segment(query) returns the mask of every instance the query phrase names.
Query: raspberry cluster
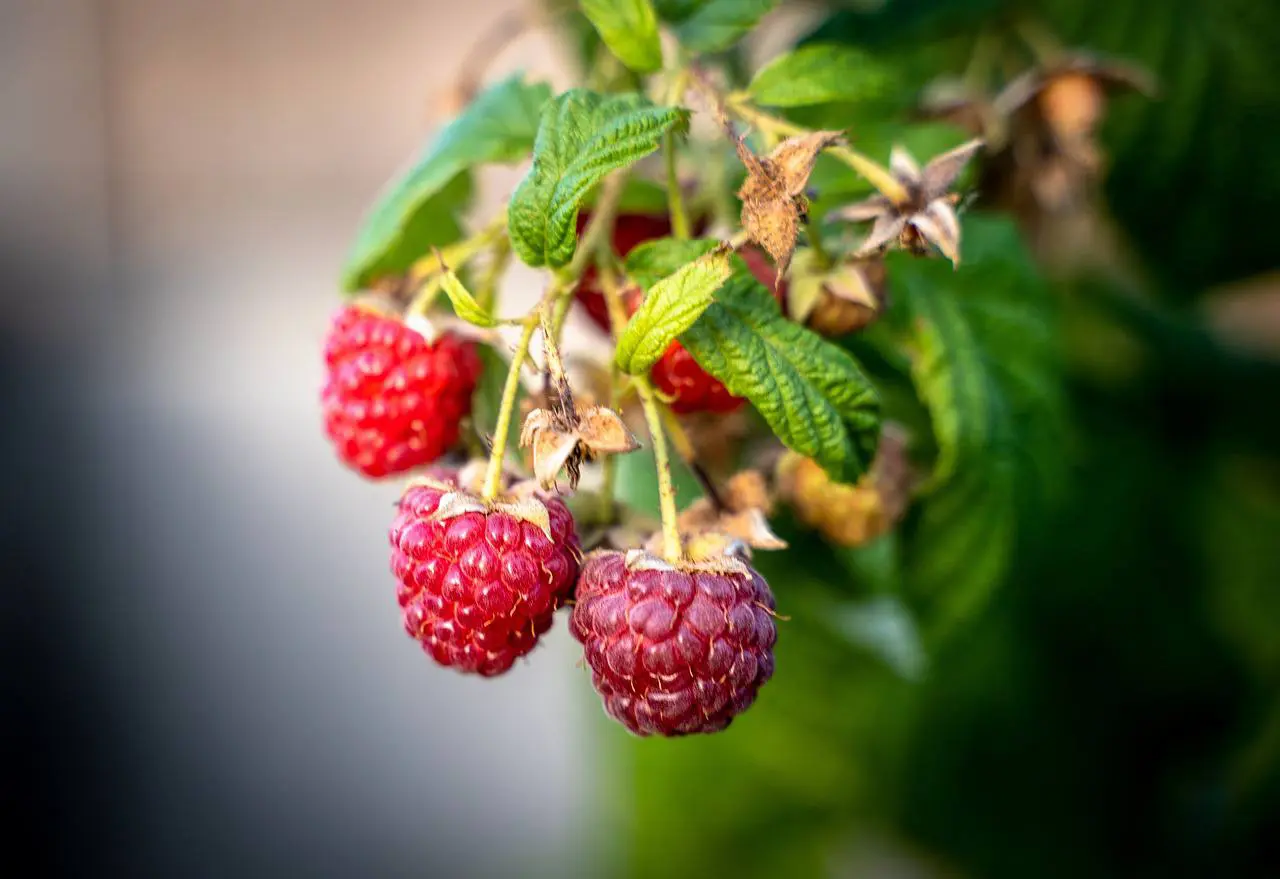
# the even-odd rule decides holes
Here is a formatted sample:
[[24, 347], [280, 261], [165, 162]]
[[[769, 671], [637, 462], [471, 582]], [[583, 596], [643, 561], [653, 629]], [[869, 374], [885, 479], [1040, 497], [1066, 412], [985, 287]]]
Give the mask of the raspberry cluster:
[[434, 462], [458, 440], [460, 421], [470, 413], [472, 395], [481, 372], [481, 362], [473, 344], [447, 332], [432, 343], [399, 320], [359, 305], [347, 305], [335, 315], [324, 350], [327, 373], [321, 396], [325, 430], [342, 461], [372, 480], [408, 471]]

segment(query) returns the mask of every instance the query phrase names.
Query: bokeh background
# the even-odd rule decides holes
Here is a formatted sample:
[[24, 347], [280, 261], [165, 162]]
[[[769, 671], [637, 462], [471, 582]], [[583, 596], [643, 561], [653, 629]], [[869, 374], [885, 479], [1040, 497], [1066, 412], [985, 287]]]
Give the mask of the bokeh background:
[[[1277, 66], [1251, 49], [1277, 20], [1244, 3], [1123, 3], [1130, 20], [1101, 47], [1135, 52], [1178, 87], [1163, 107], [1196, 141], [1192, 157], [1143, 182], [1146, 209], [1130, 213], [1146, 252], [1182, 259], [1166, 323], [1133, 316], [1153, 367], [1120, 394], [1081, 381], [1079, 431], [1093, 438], [1074, 472], [1072, 497], [1019, 553], [1011, 581], [980, 619], [928, 661], [929, 674], [903, 674], [861, 638], [815, 637], [790, 647], [754, 716], [707, 742], [633, 742], [605, 723], [562, 624], [532, 662], [501, 681], [471, 681], [436, 670], [400, 632], [386, 561], [385, 530], [397, 488], [367, 485], [336, 466], [318, 428], [319, 343], [335, 301], [337, 272], [369, 198], [440, 121], [455, 70], [495, 16], [520, 5], [500, 0], [0, 0], [0, 395], [3, 711], [7, 851], [17, 875], [260, 876], [571, 876], [650, 875], [1011, 876], [1280, 875], [1280, 650], [1280, 403], [1276, 252], [1264, 206], [1276, 204]], [[538, 35], [503, 49], [498, 65], [536, 70], [564, 86], [566, 61]], [[803, 29], [816, 13], [801, 8], [769, 21], [764, 44]], [[779, 567], [775, 589], [802, 609], [823, 583], [786, 583]], [[484, 200], [504, 198], [515, 173], [486, 178]], [[1199, 109], [1224, 103], [1240, 112], [1224, 117]], [[1191, 34], [1215, 36], [1206, 58]]]

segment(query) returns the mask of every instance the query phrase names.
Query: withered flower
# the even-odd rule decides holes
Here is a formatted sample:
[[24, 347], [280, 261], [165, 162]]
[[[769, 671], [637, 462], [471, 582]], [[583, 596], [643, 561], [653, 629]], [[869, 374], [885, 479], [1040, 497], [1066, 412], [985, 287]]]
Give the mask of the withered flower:
[[891, 153], [889, 171], [906, 190], [906, 200], [897, 204], [887, 196], [879, 194], [839, 210], [832, 214], [835, 218], [853, 222], [873, 221], [873, 227], [855, 256], [865, 257], [880, 253], [896, 242], [908, 250], [923, 255], [931, 244], [954, 264], [959, 262], [960, 225], [955, 209], [960, 196], [949, 191], [963, 169], [983, 145], [983, 141], [975, 139], [933, 158], [922, 169], [903, 147], [895, 147]]
[[794, 257], [789, 278], [788, 310], [792, 318], [825, 336], [835, 338], [859, 331], [876, 320], [887, 301], [887, 274], [883, 258], [876, 256], [848, 260], [825, 268], [819, 267], [812, 251], [802, 250]]
[[842, 131], [819, 131], [790, 138], [781, 143], [767, 156], [756, 156], [727, 121], [725, 127], [747, 171], [747, 177], [738, 194], [743, 203], [741, 221], [746, 234], [773, 258], [777, 269], [777, 280], [781, 281], [791, 260], [802, 219], [807, 217], [809, 204], [805, 191], [819, 153], [842, 138]]
[[626, 453], [639, 449], [639, 444], [618, 413], [603, 406], [577, 405], [572, 408], [559, 406], [546, 409], [536, 409], [529, 413], [522, 426], [520, 445], [532, 449], [534, 476], [544, 489], [555, 488], [557, 475], [562, 468], [566, 469], [571, 488], [576, 489], [580, 476], [581, 463], [594, 460], [601, 455]]

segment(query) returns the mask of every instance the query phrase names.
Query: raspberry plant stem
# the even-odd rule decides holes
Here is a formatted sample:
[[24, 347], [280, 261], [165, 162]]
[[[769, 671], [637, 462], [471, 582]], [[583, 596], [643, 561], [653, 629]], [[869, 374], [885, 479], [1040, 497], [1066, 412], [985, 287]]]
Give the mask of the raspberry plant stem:
[[690, 224], [677, 171], [676, 136], [669, 131], [664, 137], [663, 149], [665, 153], [669, 210], [673, 237], [679, 240], [687, 240], [690, 236]]
[[493, 445], [485, 477], [482, 496], [484, 500], [493, 500], [500, 491], [507, 442], [517, 394], [520, 382], [520, 371], [527, 356], [534, 331], [539, 327], [541, 308], [535, 308], [524, 320], [522, 332], [513, 355], [504, 388], [494, 432]]
[[683, 559], [683, 549], [677, 523], [676, 502], [671, 472], [669, 455], [660, 412], [656, 396], [647, 376], [634, 376], [632, 379], [643, 407], [654, 451], [658, 481], [663, 537], [663, 555], [666, 560], [674, 563]]
[[[614, 266], [602, 264], [599, 275], [601, 288], [604, 296], [612, 334], [615, 340], [620, 336], [627, 320]], [[605, 455], [602, 464], [601, 513], [603, 522], [612, 523], [616, 517], [615, 500], [616, 470], [616, 455]], [[621, 396], [619, 389], [621, 374], [615, 361], [610, 361], [609, 409], [618, 410]]]
[[416, 261], [411, 267], [408, 274], [411, 283], [420, 284], [443, 271], [444, 265], [458, 269], [487, 248], [506, 238], [507, 222], [505, 209], [485, 227], [468, 238], [439, 249], [438, 256], [435, 252]]
[[[663, 148], [666, 169], [669, 210], [673, 237], [679, 240], [687, 240], [691, 234], [690, 223], [678, 174], [676, 145], [677, 137], [674, 131], [668, 131], [664, 137]], [[665, 101], [669, 105], [678, 105], [689, 85], [690, 75], [687, 68], [681, 68], [674, 73]]]

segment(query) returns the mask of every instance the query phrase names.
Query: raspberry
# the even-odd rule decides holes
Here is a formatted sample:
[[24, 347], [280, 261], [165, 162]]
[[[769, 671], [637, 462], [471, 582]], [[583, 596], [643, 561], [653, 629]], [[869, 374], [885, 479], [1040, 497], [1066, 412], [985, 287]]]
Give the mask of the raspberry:
[[[438, 473], [406, 488], [390, 533], [392, 570], [399, 582], [397, 593], [405, 629], [439, 664], [488, 677], [506, 672], [518, 658], [531, 651], [569, 595], [578, 572], [579, 542], [571, 513], [559, 498], [530, 492], [521, 500], [490, 503], [457, 488], [456, 478]], [[544, 511], [547, 520], [537, 522]], [[549, 525], [550, 537], [541, 525]]]
[[906, 457], [905, 436], [889, 428], [882, 437], [880, 449], [870, 471], [854, 486], [835, 482], [817, 462], [793, 452], [786, 453], [777, 464], [777, 482], [779, 493], [789, 501], [799, 521], [818, 532], [835, 545], [851, 547], [864, 545], [888, 532], [901, 520], [909, 503], [913, 475]]
[[[681, 414], [704, 412], [725, 414], [737, 410], [746, 401], [730, 393], [723, 383], [706, 372], [679, 342], [673, 342], [651, 371], [651, 378], [656, 386], [671, 402], [672, 410]], [[742, 248], [739, 253], [757, 280], [772, 292], [784, 309], [787, 285], [785, 281], [776, 284], [775, 268], [762, 251], [752, 245]], [[637, 297], [634, 303], [628, 301], [628, 310], [633, 313], [640, 301]]]
[[654, 384], [671, 402], [671, 409], [680, 414], [699, 412], [728, 413], [737, 409], [746, 401], [730, 393], [724, 384], [705, 371], [679, 342], [673, 342], [651, 370], [651, 378]]
[[326, 431], [344, 463], [370, 478], [379, 478], [413, 469], [436, 460], [457, 441], [460, 421], [470, 412], [471, 400], [482, 366], [473, 344], [447, 332], [432, 343], [400, 321], [353, 304], [338, 311], [324, 349], [328, 372], [321, 396]]
[[582, 643], [595, 688], [602, 696], [606, 712], [636, 734], [672, 736], [720, 731], [753, 703], [761, 686], [773, 675], [776, 628], [773, 620], [774, 598], [765, 580], [745, 563], [730, 557], [714, 563], [671, 565], [643, 552], [595, 551], [584, 560], [570, 625], [573, 636]]

